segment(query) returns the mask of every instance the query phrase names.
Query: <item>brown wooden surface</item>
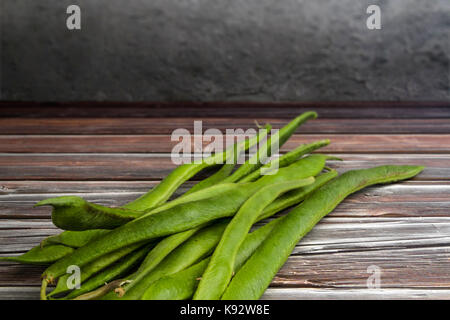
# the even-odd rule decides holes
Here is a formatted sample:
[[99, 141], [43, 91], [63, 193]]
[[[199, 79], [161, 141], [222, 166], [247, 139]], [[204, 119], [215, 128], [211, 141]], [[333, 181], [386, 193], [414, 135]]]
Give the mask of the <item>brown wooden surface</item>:
[[[283, 148], [282, 153], [300, 144], [328, 137], [333, 143], [322, 151], [341, 157], [344, 162], [332, 161], [329, 165], [341, 171], [384, 164], [419, 164], [428, 166], [425, 171], [412, 180], [391, 185], [370, 187], [349, 197], [321, 222], [297, 246], [288, 261], [275, 278], [270, 289], [265, 294], [264, 299], [363, 299], [367, 298], [422, 299], [431, 298], [450, 299], [450, 105], [443, 103], [354, 103], [287, 104], [236, 104], [74, 103], [64, 104], [0, 103], [0, 255], [15, 255], [28, 250], [45, 237], [58, 232], [49, 219], [50, 208], [32, 208], [33, 204], [44, 198], [75, 194], [100, 204], [117, 206], [135, 198], [153, 186], [174, 167], [170, 159], [170, 152], [176, 141], [171, 141], [170, 134], [176, 128], [192, 129], [194, 120], [203, 120], [203, 128], [255, 128], [254, 119], [261, 123], [269, 122], [278, 128], [300, 112], [313, 109], [318, 111], [320, 118], [303, 126]], [[18, 298], [31, 299], [38, 297], [39, 276], [44, 268], [0, 262], [0, 299]], [[373, 264], [381, 268], [381, 289], [367, 289], [366, 282], [368, 277], [367, 268]]]

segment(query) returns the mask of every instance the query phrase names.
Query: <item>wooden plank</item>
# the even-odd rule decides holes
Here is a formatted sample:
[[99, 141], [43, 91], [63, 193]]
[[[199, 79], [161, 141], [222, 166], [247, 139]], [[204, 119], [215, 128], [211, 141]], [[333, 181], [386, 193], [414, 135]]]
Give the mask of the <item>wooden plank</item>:
[[[422, 246], [447, 246], [450, 242], [450, 217], [406, 217], [380, 218], [360, 217], [344, 218], [331, 215], [322, 220], [298, 245], [293, 254], [320, 254], [366, 250], [397, 249], [414, 248]], [[0, 254], [18, 254], [26, 251], [39, 243], [46, 237], [59, 232], [49, 219], [9, 220], [2, 220], [0, 231], [0, 238], [2, 245], [0, 249]]]
[[292, 118], [305, 111], [315, 110], [324, 118], [427, 118], [450, 117], [450, 104], [444, 101], [430, 102], [405, 102], [385, 101], [383, 102], [288, 102], [274, 103], [252, 102], [168, 102], [164, 103], [158, 102], [60, 102], [56, 103], [22, 102], [0, 102], [0, 117], [21, 117], [25, 118], [48, 117], [171, 117], [215, 117], [234, 118], [275, 117]]
[[[436, 299], [450, 299], [450, 290], [446, 289], [339, 289], [331, 288], [327, 289], [305, 288], [268, 288], [262, 298], [262, 300], [353, 300], [384, 300], [403, 299], [413, 300]], [[0, 300], [39, 300], [39, 287], [35, 286], [18, 286], [16, 287], [0, 287]]]
[[[267, 118], [254, 118], [250, 119], [240, 118], [199, 118], [150, 118], [77, 118], [41, 118], [37, 119], [17, 118], [0, 118], [0, 134], [11, 134], [15, 135], [28, 134], [81, 134], [85, 135], [102, 134], [123, 134], [127, 135], [148, 134], [171, 134], [176, 128], [184, 128], [193, 133], [194, 121], [203, 120], [202, 126], [203, 130], [214, 128], [221, 130], [224, 134], [227, 129], [240, 129], [257, 128], [254, 120], [258, 120], [260, 124], [270, 123], [276, 130], [287, 123], [289, 119], [283, 119], [271, 117]], [[450, 118], [428, 119], [334, 119], [319, 118], [308, 122], [299, 128], [298, 133], [311, 134], [326, 134], [330, 133], [345, 134], [406, 134], [410, 133], [419, 134], [448, 134], [450, 130]]]
[[[162, 154], [8, 154], [2, 153], [0, 157], [0, 180], [155, 180], [164, 178], [177, 166], [171, 162], [170, 156]], [[450, 155], [443, 154], [437, 155], [415, 154], [404, 154], [400, 155], [394, 154], [335, 154], [345, 161], [329, 161], [330, 165], [342, 172], [352, 169], [357, 169], [390, 164], [423, 165], [427, 167], [415, 180], [428, 180], [432, 179], [443, 180], [450, 180], [450, 170], [448, 166]], [[201, 173], [198, 177], [204, 177]]]
[[[333, 287], [364, 288], [368, 277], [367, 268], [376, 264], [381, 270], [381, 288], [450, 288], [450, 276], [448, 272], [450, 265], [450, 217], [442, 218], [340, 218], [326, 217], [296, 246], [292, 255], [274, 279], [272, 286], [293, 287], [313, 287], [328, 288]], [[0, 286], [11, 286], [24, 284], [39, 285], [39, 274], [43, 271], [43, 267], [27, 266], [9, 262], [0, 262]], [[3, 251], [2, 255], [30, 248], [39, 242], [39, 229], [33, 229], [30, 233], [30, 239], [22, 239], [27, 229], [1, 229], [0, 236]], [[50, 223], [41, 221], [41, 228]], [[18, 241], [13, 236], [13, 232], [17, 232]]]
[[[0, 181], [3, 190], [0, 194], [0, 218], [22, 219], [27, 218], [50, 218], [50, 208], [41, 207], [33, 208], [34, 204], [43, 199], [66, 195], [77, 195], [95, 203], [111, 206], [119, 206], [135, 199], [155, 185], [157, 182], [147, 182], [133, 181], [129, 182], [111, 181], [66, 182], [50, 181]], [[407, 181], [389, 185], [371, 187], [352, 195], [336, 208], [332, 215], [337, 217], [356, 216], [376, 216], [380, 217], [393, 216], [448, 216], [450, 212], [450, 182]], [[177, 196], [187, 190], [193, 183], [189, 183], [178, 191]]]
[[[172, 141], [170, 135], [5, 135], [0, 137], [0, 151], [6, 153], [151, 153], [170, 153], [179, 140]], [[324, 139], [331, 139], [331, 144], [319, 152], [338, 153], [450, 153], [450, 135], [416, 134], [401, 135], [397, 134], [385, 135], [374, 134], [368, 135], [332, 134], [327, 135], [311, 134], [298, 135], [296, 134], [281, 148], [281, 152], [287, 152], [302, 144]], [[198, 137], [203, 143], [203, 147], [207, 146], [213, 139]], [[232, 141], [232, 136], [227, 136], [222, 139], [224, 149], [226, 141]], [[192, 136], [190, 140], [192, 150], [196, 138]]]
[[[406, 300], [435, 300], [450, 299], [450, 289], [351, 289], [329, 288], [325, 289], [309, 288], [268, 288], [262, 298], [262, 300]], [[21, 292], [18, 287], [13, 293], [21, 294], [25, 297], [30, 297], [33, 295], [27, 291]]]
[[272, 285], [284, 287], [290, 286], [297, 287], [356, 287], [365, 288], [367, 279], [370, 275], [368, 268], [373, 265], [381, 269], [381, 288], [450, 288], [450, 246], [441, 246], [392, 250], [366, 250], [358, 252], [344, 252], [322, 255], [313, 255], [291, 256], [273, 280]]

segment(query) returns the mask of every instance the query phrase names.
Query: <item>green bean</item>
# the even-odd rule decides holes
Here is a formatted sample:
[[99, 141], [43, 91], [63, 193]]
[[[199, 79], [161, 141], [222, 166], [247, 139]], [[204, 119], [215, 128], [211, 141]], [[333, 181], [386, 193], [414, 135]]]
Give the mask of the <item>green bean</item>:
[[148, 252], [152, 246], [146, 246], [133, 252], [121, 259], [121, 260], [102, 271], [98, 273], [83, 283], [81, 287], [70, 292], [64, 299], [93, 299], [98, 297], [91, 294], [84, 296], [84, 294], [88, 293], [93, 290], [94, 290], [108, 282], [117, 278], [124, 275], [137, 265], [145, 256]]
[[188, 194], [184, 194], [177, 198], [173, 200], [146, 212], [143, 215], [136, 219], [141, 219], [149, 215], [164, 211], [181, 204], [211, 198], [214, 196], [218, 196], [228, 191], [233, 190], [237, 185], [233, 183], [220, 183], [222, 184], [213, 186]]
[[185, 195], [187, 195], [210, 187], [222, 182], [223, 181], [230, 175], [233, 170], [235, 166], [235, 163], [225, 163], [216, 173], [205, 179], [199, 182], [186, 192]]
[[[137, 249], [142, 246], [142, 243], [127, 246], [112, 252], [104, 255], [92, 262], [80, 268], [80, 278], [81, 276], [80, 282], [82, 283], [98, 272], [104, 269], [109, 266], [113, 263]], [[55, 296], [71, 290], [68, 286], [68, 281], [72, 274], [66, 274], [59, 278], [56, 288], [48, 295], [50, 297]]]
[[[143, 300], [179, 300], [188, 299], [192, 297], [199, 283], [199, 279], [203, 274], [211, 258], [209, 257], [188, 268], [173, 274], [161, 278], [150, 285], [147, 289], [142, 297]], [[278, 218], [248, 234], [238, 251], [234, 265], [234, 271], [239, 270], [242, 265], [252, 254], [256, 249], [269, 234], [275, 225], [282, 218]]]
[[197, 201], [189, 202], [171, 208], [130, 222], [115, 229], [98, 239], [76, 250], [69, 256], [60, 260], [48, 268], [43, 274], [43, 278], [50, 282], [64, 274], [67, 267], [71, 265], [82, 266], [107, 253], [137, 242], [146, 241], [191, 229], [217, 219], [232, 216], [238, 210], [242, 203], [258, 190], [266, 185], [281, 181], [299, 179], [317, 175], [324, 168], [326, 156], [320, 155], [312, 155], [298, 161], [287, 167], [279, 169], [275, 175], [267, 175], [252, 183], [246, 184], [237, 184], [235, 188], [217, 196]]
[[[153, 283], [146, 292], [144, 299], [170, 299], [174, 300], [191, 298], [198, 285], [198, 279], [203, 273], [208, 263], [210, 258], [207, 258], [187, 269], [170, 276], [165, 277]], [[260, 220], [267, 218], [280, 211], [300, 202], [312, 192], [319, 188], [327, 182], [336, 177], [338, 173], [334, 170], [318, 176], [313, 184], [288, 192], [275, 200], [275, 201], [265, 208], [263, 212], [257, 219]], [[237, 271], [245, 260], [250, 256], [253, 251], [246, 250], [246, 244], [254, 235], [255, 239], [259, 233], [265, 232], [264, 238], [272, 229], [275, 222], [281, 219], [277, 218], [264, 226], [249, 234], [244, 242], [239, 249], [234, 270]]]
[[139, 299], [143, 294], [148, 286], [153, 282], [166, 275], [172, 274], [188, 267], [197, 262], [209, 254], [217, 244], [228, 222], [229, 221], [223, 221], [203, 229], [190, 238], [184, 243], [169, 254], [158, 266], [148, 273], [142, 273], [123, 288], [125, 294], [120, 298], [125, 299]]
[[[240, 146], [236, 143], [234, 152], [227, 153], [227, 158], [225, 163], [216, 173], [194, 185], [191, 189], [186, 192], [185, 195], [213, 186], [224, 181], [232, 172], [237, 162], [239, 156], [242, 150], [236, 150]], [[271, 130], [271, 126], [266, 124], [266, 131], [264, 132], [264, 136]], [[240, 149], [243, 149], [242, 145]]]
[[57, 235], [46, 237], [41, 243], [41, 247], [47, 246], [51, 244], [60, 244], [74, 248], [78, 248], [83, 246], [89, 242], [98, 238], [109, 232], [111, 230], [101, 229], [91, 229], [93, 230], [77, 231], [65, 231]]
[[338, 175], [337, 171], [331, 170], [332, 171], [317, 176], [314, 183], [298, 189], [290, 191], [284, 194], [278, 198], [273, 202], [266, 207], [263, 212], [258, 219], [261, 220], [267, 218], [280, 211], [290, 207], [299, 203], [305, 199], [309, 194], [313, 192]]
[[65, 196], [61, 197], [53, 198], [43, 200], [37, 203], [35, 206], [51, 205], [53, 207], [52, 216], [52, 220], [55, 226], [65, 230], [78, 231], [93, 229], [112, 229], [132, 220], [142, 214], [141, 213], [133, 210], [121, 208], [111, 208], [87, 202], [87, 201], [80, 197], [74, 196]]
[[272, 279], [287, 259], [299, 240], [311, 230], [321, 219], [335, 208], [348, 195], [370, 185], [382, 183], [388, 183], [410, 178], [422, 171], [424, 167], [414, 166], [382, 166], [369, 169], [349, 171], [326, 184], [312, 194], [300, 205], [292, 211], [276, 226], [268, 237], [236, 274], [221, 298], [226, 300], [245, 299], [259, 299], [269, 285]]
[[194, 296], [194, 300], [215, 300], [219, 299], [225, 290], [232, 276], [237, 253], [246, 236], [254, 223], [265, 207], [271, 203], [280, 195], [290, 190], [299, 188], [314, 182], [314, 178], [311, 177], [307, 179], [288, 181], [274, 184], [264, 187], [252, 196], [244, 203], [228, 225], [223, 234], [221, 239], [214, 252], [206, 270], [202, 277], [197, 290]]
[[36, 206], [50, 205], [53, 207], [52, 218], [54, 224], [60, 228], [66, 230], [79, 231], [93, 229], [112, 229], [124, 224], [140, 216], [145, 212], [167, 201], [180, 185], [205, 168], [213, 166], [222, 163], [227, 160], [227, 155], [232, 154], [237, 150], [245, 150], [257, 143], [263, 137], [268, 133], [266, 129], [254, 137], [241, 141], [223, 152], [215, 154], [205, 159], [199, 163], [192, 163], [181, 165], [174, 170], [162, 181], [154, 188], [137, 199], [119, 208], [111, 208], [88, 202], [80, 197], [74, 196], [66, 196], [48, 199], [38, 202]]
[[223, 182], [236, 182], [238, 181], [252, 172], [262, 166], [261, 161], [272, 154], [272, 149], [276, 146], [280, 147], [284, 144], [300, 125], [310, 119], [314, 119], [317, 117], [317, 113], [313, 112], [305, 112], [293, 120], [285, 126], [278, 131], [268, 139], [264, 145], [260, 146], [257, 152], [254, 156], [249, 159], [242, 165], [230, 176]]
[[226, 162], [227, 156], [231, 152], [235, 152], [235, 150], [246, 150], [254, 145], [267, 134], [267, 130], [263, 130], [260, 134], [240, 142], [234, 145], [222, 152], [214, 154], [198, 163], [194, 162], [181, 165], [174, 170], [154, 188], [137, 199], [123, 206], [125, 208], [141, 211], [149, 210], [167, 201], [179, 186], [199, 172], [209, 167]]
[[136, 273], [137, 274], [143, 273], [147, 273], [154, 269], [165, 257], [177, 247], [191, 237], [202, 228], [198, 227], [193, 229], [192, 229], [171, 235], [160, 241], [148, 254]]
[[273, 171], [273, 168], [277, 169], [291, 164], [297, 160], [302, 156], [315, 150], [328, 145], [331, 140], [325, 139], [308, 144], [304, 144], [291, 151], [280, 157], [275, 159], [263, 166], [258, 170], [255, 171], [238, 181], [241, 182], [250, 182], [255, 180], [261, 176]]
[[62, 245], [50, 245], [45, 247], [37, 246], [33, 248], [27, 252], [19, 256], [1, 257], [0, 256], [0, 260], [18, 262], [25, 264], [47, 265], [52, 263], [72, 253], [74, 249], [70, 247]]

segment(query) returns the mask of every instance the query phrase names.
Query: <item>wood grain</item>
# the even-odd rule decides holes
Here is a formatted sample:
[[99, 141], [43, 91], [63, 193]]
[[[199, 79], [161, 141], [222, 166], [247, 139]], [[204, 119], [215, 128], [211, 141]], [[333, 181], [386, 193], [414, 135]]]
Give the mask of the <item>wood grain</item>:
[[[332, 144], [321, 151], [341, 157], [343, 162], [333, 161], [329, 164], [340, 172], [386, 164], [419, 164], [427, 166], [426, 170], [413, 180], [390, 185], [367, 188], [349, 197], [315, 227], [297, 246], [262, 299], [450, 299], [450, 144], [450, 104], [443, 102], [372, 102], [276, 103], [28, 103], [0, 102], [0, 255], [18, 255], [36, 245], [45, 237], [60, 232], [50, 221], [50, 208], [31, 208], [40, 199], [64, 195], [77, 195], [99, 204], [118, 206], [136, 198], [155, 185], [175, 167], [169, 154], [176, 141], [170, 141], [170, 135], [176, 128], [185, 128], [193, 132], [193, 120], [203, 120], [203, 129], [257, 128], [254, 119], [261, 123], [269, 122], [277, 129], [297, 114], [310, 109], [318, 111], [320, 118], [304, 125], [282, 148], [283, 153], [301, 144], [330, 137]], [[9, 262], [0, 262], [0, 299], [37, 299], [40, 274], [45, 267], [21, 265]], [[368, 289], [366, 283], [368, 276], [367, 267], [373, 265], [381, 268], [381, 289]], [[186, 190], [195, 182], [187, 182], [177, 194]], [[203, 173], [192, 180], [203, 178]]]
[[[0, 180], [160, 180], [176, 167], [169, 155], [159, 154], [50, 154], [0, 154]], [[443, 180], [450, 180], [450, 168], [448, 164], [450, 160], [450, 155], [446, 154], [433, 155], [409, 154], [339, 154], [335, 155], [346, 161], [330, 161], [330, 166], [342, 172], [352, 169], [357, 169], [389, 164], [422, 165], [426, 166], [425, 170], [414, 179], [418, 180], [428, 180], [432, 179]], [[199, 177], [205, 177], [201, 173]]]
[[[135, 199], [155, 185], [155, 182], [141, 182], [137, 181], [127, 182], [105, 181], [82, 182], [30, 181], [2, 181], [0, 185], [4, 191], [0, 193], [0, 219], [50, 218], [50, 207], [44, 207], [32, 208], [34, 204], [43, 199], [66, 195], [77, 195], [95, 203], [111, 206], [119, 206]], [[391, 185], [371, 187], [352, 195], [336, 208], [332, 215], [338, 217], [358, 216], [363, 217], [383, 217], [390, 216], [394, 217], [407, 216], [415, 217], [428, 216], [448, 216], [450, 205], [450, 182], [407, 181]], [[187, 190], [193, 183], [189, 183], [180, 189], [179, 194]]]
[[[179, 140], [172, 140], [170, 135], [45, 135], [0, 135], [0, 150], [5, 153], [170, 153]], [[335, 134], [324, 135], [314, 134], [295, 134], [281, 147], [281, 152], [287, 152], [302, 144], [329, 138], [332, 143], [319, 152], [338, 153], [450, 153], [450, 134], [437, 135], [433, 134], [411, 135], [392, 134], [386, 135], [377, 134], [365, 135]], [[214, 140], [207, 137], [198, 137], [205, 147]], [[223, 138], [223, 148], [227, 140], [232, 142], [232, 136], [227, 136]], [[192, 151], [194, 143], [195, 135], [190, 139]]]
[[[308, 288], [268, 288], [262, 298], [262, 300], [353, 300], [362, 300], [366, 299], [377, 300], [391, 300], [395, 299], [404, 300], [404, 299], [413, 300], [442, 299], [450, 299], [450, 290], [444, 289], [344, 289], [346, 290], [330, 288], [326, 289]], [[19, 299], [34, 300], [38, 300], [39, 294], [39, 287], [19, 286], [17, 287], [0, 287], [0, 300], [14, 300]]]
[[[366, 288], [367, 267], [373, 265], [381, 267], [382, 287], [386, 288], [437, 287], [450, 287], [450, 275], [447, 271], [450, 257], [450, 218], [369, 218], [361, 219], [328, 217], [316, 226], [297, 246], [289, 259], [273, 281], [272, 286], [293, 287], [357, 287]], [[0, 286], [18, 285], [24, 281], [28, 284], [38, 285], [42, 267], [20, 265], [15, 263], [0, 262]], [[44, 238], [38, 232], [46, 229], [31, 229], [29, 243], [24, 243], [25, 234], [18, 233], [18, 240], [12, 235], [14, 230], [0, 230], [3, 254], [27, 249]], [[20, 280], [16, 278], [18, 274], [22, 275]], [[22, 229], [23, 233], [30, 229]]]
[[[274, 129], [278, 129], [287, 123], [286, 119], [270, 117], [266, 118], [206, 118], [198, 117], [196, 118], [88, 118], [40, 118], [36, 119], [18, 118], [0, 118], [0, 134], [11, 134], [15, 135], [30, 134], [81, 134], [85, 135], [100, 134], [130, 135], [145, 134], [171, 134], [175, 128], [184, 128], [194, 133], [194, 121], [203, 120], [202, 126], [203, 130], [214, 128], [218, 129], [225, 133], [226, 129], [256, 129], [255, 119], [261, 124], [270, 123]], [[330, 119], [320, 118], [302, 125], [297, 132], [308, 134], [392, 134], [450, 134], [450, 116], [449, 118], [429, 119]]]

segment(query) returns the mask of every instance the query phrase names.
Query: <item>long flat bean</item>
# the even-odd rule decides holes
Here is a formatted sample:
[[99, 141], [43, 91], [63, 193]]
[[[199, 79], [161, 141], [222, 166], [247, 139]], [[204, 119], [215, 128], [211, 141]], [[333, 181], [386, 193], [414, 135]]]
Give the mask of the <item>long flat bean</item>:
[[194, 296], [194, 300], [216, 300], [220, 298], [224, 291], [232, 276], [237, 253], [251, 227], [263, 210], [280, 195], [290, 190], [297, 189], [314, 182], [314, 177], [307, 179], [281, 182], [264, 187], [252, 196], [244, 203], [228, 225], [223, 234], [221, 239], [214, 252], [206, 270], [202, 277], [197, 290]]
[[266, 143], [260, 146], [256, 154], [249, 159], [237, 169], [234, 173], [224, 180], [224, 182], [236, 182], [249, 174], [263, 165], [262, 162], [263, 160], [271, 155], [273, 150], [272, 149], [276, 146], [280, 147], [284, 144], [300, 125], [310, 119], [314, 119], [317, 117], [317, 113], [310, 111], [311, 112], [306, 112], [300, 115], [267, 139]]
[[47, 265], [52, 263], [72, 253], [75, 250], [72, 248], [67, 246], [54, 244], [56, 245], [50, 245], [45, 247], [37, 246], [33, 248], [27, 252], [19, 256], [1, 257], [0, 256], [0, 260], [9, 261], [19, 262], [25, 264]]
[[[203, 274], [211, 258], [212, 257], [208, 257], [195, 264], [188, 268], [173, 274], [164, 277], [152, 283], [147, 289], [142, 297], [143, 300], [179, 300], [188, 299], [192, 297], [199, 283], [199, 279]], [[239, 249], [234, 264], [234, 271], [237, 272], [242, 265], [253, 253], [256, 249], [268, 235], [281, 218], [278, 218], [248, 234]]]
[[133, 252], [121, 259], [121, 260], [95, 275], [82, 284], [81, 287], [70, 292], [64, 299], [73, 299], [77, 297], [84, 300], [97, 298], [98, 297], [90, 294], [86, 295], [88, 296], [81, 297], [85, 294], [94, 290], [108, 282], [116, 279], [126, 274], [140, 262], [145, 256], [152, 247], [146, 246], [134, 252]]
[[[104, 255], [92, 262], [84, 266], [80, 267], [80, 278], [81, 284], [98, 272], [104, 269], [109, 266], [113, 263], [137, 249], [142, 246], [142, 242], [124, 247]], [[59, 278], [56, 288], [48, 295], [49, 297], [54, 296], [70, 291], [70, 289], [68, 286], [68, 281], [71, 274], [66, 274]]]
[[69, 256], [60, 260], [48, 268], [43, 274], [43, 279], [51, 283], [56, 278], [64, 274], [67, 267], [71, 265], [82, 266], [107, 253], [128, 245], [161, 237], [191, 229], [216, 219], [232, 216], [238, 210], [242, 203], [258, 190], [266, 185], [272, 184], [278, 181], [295, 180], [317, 175], [323, 169], [326, 157], [321, 155], [313, 155], [300, 160], [287, 167], [279, 169], [275, 175], [267, 175], [252, 183], [236, 185], [235, 189], [230, 190], [218, 196], [202, 200], [182, 204], [161, 212], [138, 219], [121, 226], [100, 238], [76, 250]]
[[48, 237], [44, 239], [41, 243], [41, 247], [47, 246], [51, 244], [60, 244], [74, 248], [78, 248], [85, 245], [91, 241], [99, 238], [109, 232], [111, 230], [103, 229], [91, 229], [93, 230], [77, 231], [64, 231], [60, 234]]
[[232, 279], [222, 298], [226, 300], [241, 299], [259, 299], [269, 285], [272, 279], [287, 259], [299, 240], [311, 230], [317, 222], [331, 211], [348, 195], [370, 185], [382, 183], [388, 183], [410, 178], [422, 171], [424, 167], [416, 166], [382, 166], [369, 169], [349, 171], [326, 184], [311, 195], [300, 205], [292, 211], [275, 227], [267, 238]]
[[149, 285], [155, 281], [166, 275], [172, 274], [188, 267], [197, 262], [201, 259], [210, 254], [219, 241], [228, 221], [223, 221], [201, 230], [167, 256], [158, 266], [148, 273], [142, 273], [123, 288], [125, 293], [121, 298], [124, 299], [138, 299], [142, 296]]
[[327, 145], [331, 142], [327, 139], [307, 144], [301, 145], [295, 149], [289, 152], [282, 156], [271, 161], [257, 170], [251, 173], [243, 178], [238, 181], [240, 182], [250, 182], [255, 180], [261, 176], [280, 168], [290, 165], [304, 155]]

